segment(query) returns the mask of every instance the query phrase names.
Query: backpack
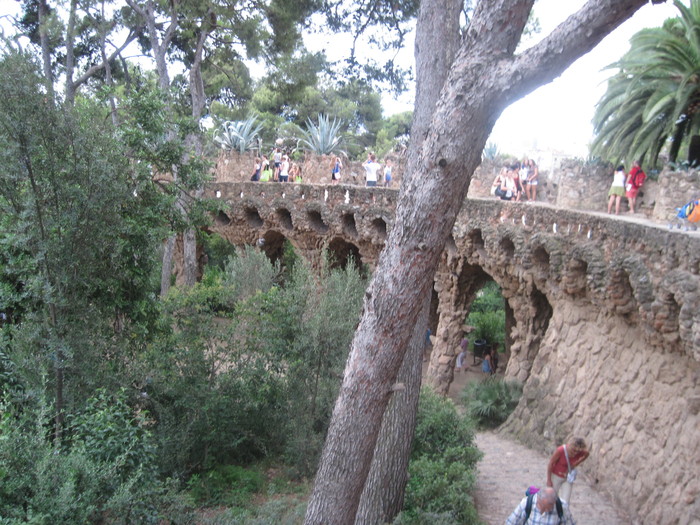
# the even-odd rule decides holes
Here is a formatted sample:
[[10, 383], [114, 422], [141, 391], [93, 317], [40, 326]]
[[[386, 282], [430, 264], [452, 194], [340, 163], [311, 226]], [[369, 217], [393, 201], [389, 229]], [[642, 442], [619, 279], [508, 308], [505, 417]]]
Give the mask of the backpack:
[[700, 202], [697, 200], [693, 200], [688, 203], [680, 208], [677, 208], [677, 217], [680, 219], [686, 219], [690, 222], [696, 222], [700, 221]]
[[635, 188], [639, 188], [644, 184], [646, 177], [646, 175], [644, 171], [640, 168], [635, 172], [631, 181], [630, 181], [633, 185]]
[[[527, 499], [525, 510], [525, 519], [524, 523], [526, 524], [530, 516], [532, 508], [534, 494], [538, 493], [540, 489], [531, 485], [525, 492]], [[563, 517], [563, 508], [561, 500], [557, 497], [555, 504], [560, 524]]]

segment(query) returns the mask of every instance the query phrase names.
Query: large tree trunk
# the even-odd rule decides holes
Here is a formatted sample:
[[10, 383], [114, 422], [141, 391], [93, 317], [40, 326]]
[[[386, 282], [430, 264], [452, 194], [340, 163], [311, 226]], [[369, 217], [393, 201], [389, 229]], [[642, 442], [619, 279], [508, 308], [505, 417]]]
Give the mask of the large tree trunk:
[[[591, 0], [540, 43], [520, 55], [513, 55], [535, 0], [481, 0], [478, 5], [433, 112], [431, 125], [419, 153], [412, 151], [400, 193], [394, 224], [365, 297], [363, 315], [353, 342], [306, 516], [306, 524], [350, 524], [354, 522], [386, 407], [409, 341], [433, 281], [436, 266], [467, 192], [471, 175], [480, 163], [482, 150], [495, 122], [503, 109], [535, 88], [552, 80], [577, 58], [590, 50], [606, 35], [635, 12], [646, 0]], [[438, 10], [444, 0], [423, 0], [422, 7]], [[439, 50], [428, 45], [421, 52], [438, 54]]]
[[[413, 436], [415, 430], [416, 414], [421, 382], [422, 360], [425, 344], [425, 334], [430, 305], [430, 293], [425, 300], [425, 310], [416, 324], [409, 348], [404, 357], [397, 381], [405, 385], [406, 391], [400, 395], [395, 394], [384, 416], [369, 475], [362, 494], [355, 522], [359, 524], [379, 524], [391, 522], [402, 508]], [[420, 106], [415, 106], [411, 130], [412, 152], [417, 152], [428, 130], [433, 109], [459, 46], [459, 22], [462, 0], [452, 0], [439, 6], [428, 3], [422, 4], [419, 12], [415, 53], [418, 85], [416, 98], [420, 100]], [[421, 52], [423, 45], [431, 50], [430, 54]]]
[[406, 353], [395, 384], [394, 393], [384, 416], [368, 477], [364, 487], [355, 521], [356, 525], [379, 525], [392, 522], [403, 506], [405, 487], [407, 482], [408, 466], [415, 428], [417, 410], [421, 386], [422, 364], [422, 357], [425, 345], [425, 334], [430, 304], [430, 296], [425, 302], [424, 310], [415, 326], [409, 349]]

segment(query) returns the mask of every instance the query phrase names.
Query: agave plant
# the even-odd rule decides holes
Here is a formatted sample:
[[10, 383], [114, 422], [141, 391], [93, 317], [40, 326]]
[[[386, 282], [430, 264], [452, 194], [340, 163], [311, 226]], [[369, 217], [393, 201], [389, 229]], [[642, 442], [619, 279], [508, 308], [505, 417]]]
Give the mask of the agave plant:
[[237, 150], [242, 153], [257, 146], [256, 139], [260, 130], [262, 129], [262, 124], [259, 124], [254, 116], [252, 116], [243, 121], [227, 121], [222, 123], [221, 127], [216, 133], [214, 137], [214, 141], [221, 145], [222, 148], [229, 150]]
[[343, 124], [342, 120], [334, 118], [332, 122], [325, 116], [319, 113], [317, 126], [311, 119], [307, 119], [307, 130], [301, 130], [302, 136], [301, 141], [308, 149], [317, 154], [344, 153], [341, 147], [343, 143], [343, 138], [340, 133], [340, 129]]
[[483, 154], [483, 158], [490, 160], [495, 160], [499, 153], [497, 144], [493, 143], [494, 142], [490, 142], [484, 147]]

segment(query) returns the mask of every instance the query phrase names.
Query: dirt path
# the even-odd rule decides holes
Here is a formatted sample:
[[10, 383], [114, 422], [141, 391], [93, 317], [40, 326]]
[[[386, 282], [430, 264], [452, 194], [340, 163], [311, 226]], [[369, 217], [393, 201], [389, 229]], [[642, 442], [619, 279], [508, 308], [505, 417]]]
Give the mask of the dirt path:
[[[544, 486], [546, 479], [546, 467], [548, 459], [542, 454], [492, 432], [481, 432], [476, 435], [476, 444], [485, 455], [478, 465], [477, 488], [475, 494], [476, 505], [480, 518], [489, 525], [503, 524], [508, 516], [515, 508], [524, 495], [525, 490], [529, 485]], [[626, 525], [634, 523], [625, 514], [623, 510], [614, 506], [609, 499], [595, 490], [585, 475], [585, 463], [583, 463], [572, 493], [571, 511], [577, 525]]]
[[[525, 489], [531, 485], [546, 486], [546, 468], [548, 457], [521, 444], [493, 432], [481, 432], [476, 435], [476, 445], [484, 454], [483, 459], [479, 462], [475, 498], [476, 506], [480, 517], [487, 525], [503, 525], [506, 519], [524, 496]], [[634, 523], [622, 510], [613, 505], [607, 497], [594, 489], [590, 480], [586, 475], [584, 462], [574, 487], [572, 497], [571, 510], [577, 525], [629, 525]], [[456, 373], [448, 395], [459, 405], [460, 394], [467, 384], [473, 381], [483, 380], [483, 374], [478, 363], [474, 365], [470, 354], [467, 361], [467, 370]]]

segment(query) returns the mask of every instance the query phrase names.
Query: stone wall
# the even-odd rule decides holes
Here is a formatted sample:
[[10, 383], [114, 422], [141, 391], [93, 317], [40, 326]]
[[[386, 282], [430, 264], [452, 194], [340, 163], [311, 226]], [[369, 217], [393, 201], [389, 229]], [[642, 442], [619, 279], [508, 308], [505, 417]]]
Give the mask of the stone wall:
[[[687, 525], [700, 520], [700, 403], [700, 251], [700, 236], [609, 217], [553, 208], [484, 200], [467, 202], [459, 216], [436, 279], [441, 315], [429, 373], [431, 383], [441, 391], [451, 378], [463, 314], [486, 279], [493, 279], [500, 285], [510, 311], [510, 355], [505, 376], [524, 382], [524, 393], [519, 405], [501, 430], [546, 453], [573, 435], [581, 435], [590, 445], [592, 456], [581, 469], [635, 516], [638, 523]], [[540, 482], [544, 474], [544, 470], [533, 482]]]
[[[216, 182], [248, 182], [253, 172], [255, 153], [249, 152], [241, 154], [236, 151], [226, 151], [222, 150], [217, 157], [212, 173]], [[304, 183], [311, 184], [331, 184], [331, 168], [332, 156], [325, 155], [321, 156], [309, 154], [305, 154], [301, 159], [292, 161], [298, 163], [302, 169], [302, 175]], [[363, 167], [363, 162], [355, 161], [350, 161], [347, 157], [341, 156], [343, 167], [341, 174], [341, 183], [352, 185], [365, 185], [365, 171]], [[386, 160], [392, 161], [392, 187], [399, 188], [405, 166], [405, 156], [393, 153], [377, 160], [382, 163]]]

